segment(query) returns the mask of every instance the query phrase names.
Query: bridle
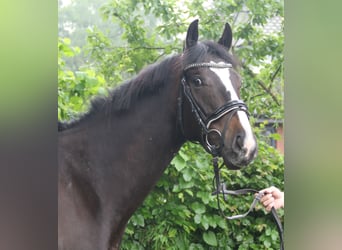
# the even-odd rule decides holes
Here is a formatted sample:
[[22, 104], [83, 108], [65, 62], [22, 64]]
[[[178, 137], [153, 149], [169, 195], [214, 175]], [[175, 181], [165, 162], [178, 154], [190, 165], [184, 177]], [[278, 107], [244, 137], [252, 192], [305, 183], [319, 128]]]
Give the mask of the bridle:
[[[229, 220], [237, 219], [245, 217], [253, 210], [259, 200], [260, 200], [264, 194], [253, 189], [227, 190], [225, 184], [220, 182], [220, 169], [218, 166], [218, 157], [221, 156], [221, 152], [223, 145], [223, 136], [224, 136], [229, 122], [234, 113], [238, 111], [245, 111], [248, 117], [248, 110], [246, 104], [240, 100], [232, 100], [219, 107], [210, 115], [206, 115], [198, 104], [191, 91], [190, 85], [186, 80], [185, 74], [187, 70], [194, 68], [201, 68], [205, 67], [209, 68], [232, 68], [232, 65], [228, 63], [205, 63], [196, 63], [190, 64], [184, 67], [181, 82], [180, 92], [178, 98], [178, 123], [182, 134], [185, 139], [187, 139], [184, 132], [183, 117], [183, 94], [187, 99], [191, 106], [191, 109], [194, 114], [197, 121], [201, 127], [201, 134], [202, 144], [206, 151], [213, 155], [213, 163], [215, 176], [214, 179], [215, 184], [213, 188], [217, 189], [211, 194], [217, 196], [218, 209], [223, 217]], [[226, 216], [221, 209], [219, 195], [222, 194], [225, 200], [227, 195], [243, 195], [249, 193], [257, 194], [248, 211], [243, 214], [231, 216]], [[272, 214], [276, 224], [280, 238], [280, 249], [284, 250], [283, 235], [283, 231], [281, 222], [277, 214], [276, 210], [272, 208]], [[220, 119], [227, 114], [232, 114], [226, 121], [223, 131], [221, 131], [209, 127], [214, 122]], [[210, 133], [217, 133], [221, 141], [219, 145], [212, 145], [209, 141], [208, 137]]]
[[[192, 112], [196, 115], [194, 116], [201, 127], [201, 134], [202, 144], [205, 149], [214, 156], [219, 156], [221, 152], [223, 145], [223, 137], [226, 131], [227, 127], [226, 125], [224, 130], [225, 131], [220, 131], [216, 129], [209, 127], [212, 123], [220, 119], [227, 114], [232, 113], [232, 114], [238, 111], [244, 111], [248, 114], [248, 110], [246, 105], [243, 101], [239, 100], [232, 100], [217, 108], [213, 113], [209, 115], [205, 114], [203, 110], [198, 104], [191, 91], [190, 85], [186, 80], [185, 74], [189, 69], [196, 68], [201, 68], [205, 67], [209, 68], [232, 68], [232, 65], [228, 63], [196, 63], [190, 64], [184, 67], [183, 71], [183, 75], [181, 81], [180, 93], [178, 99], [178, 122], [180, 126], [182, 135], [186, 138], [184, 132], [182, 108], [183, 102], [183, 93], [191, 105]], [[212, 133], [216, 133], [219, 137], [221, 142], [218, 146], [210, 143], [208, 137]], [[232, 116], [225, 122], [227, 124]]]

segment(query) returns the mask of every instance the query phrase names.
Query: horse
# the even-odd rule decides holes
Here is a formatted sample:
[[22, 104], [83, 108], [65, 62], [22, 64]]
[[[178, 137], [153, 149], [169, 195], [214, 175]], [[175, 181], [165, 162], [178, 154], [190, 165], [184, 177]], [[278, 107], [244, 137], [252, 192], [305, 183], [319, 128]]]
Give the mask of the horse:
[[194, 20], [188, 27], [183, 52], [166, 58], [145, 68], [135, 77], [110, 91], [107, 97], [98, 97], [92, 100], [89, 111], [70, 122], [58, 122], [58, 249], [63, 250], [118, 249], [127, 223], [134, 212], [142, 203], [182, 145], [188, 140], [201, 144], [206, 151], [215, 156], [222, 157], [225, 164], [229, 169], [240, 169], [250, 163], [257, 155], [257, 144], [249, 120], [247, 107], [240, 97], [241, 79], [237, 71], [238, 63], [234, 56], [229, 52], [232, 42], [232, 31], [230, 25], [226, 23], [221, 38], [217, 41], [198, 41], [198, 20]]

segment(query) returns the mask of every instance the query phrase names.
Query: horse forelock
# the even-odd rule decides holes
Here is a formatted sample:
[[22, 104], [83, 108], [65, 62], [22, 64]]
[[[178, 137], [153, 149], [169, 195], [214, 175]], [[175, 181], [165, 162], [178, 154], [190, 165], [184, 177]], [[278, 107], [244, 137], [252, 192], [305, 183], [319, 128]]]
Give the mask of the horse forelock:
[[[234, 68], [237, 68], [239, 65], [237, 58], [233, 55], [227, 51], [227, 49], [223, 46], [215, 42], [211, 41], [202, 41], [204, 42], [199, 42], [195, 45], [189, 48], [184, 51], [184, 56], [183, 67], [190, 64], [194, 63], [209, 62], [212, 58], [214, 57], [222, 60], [228, 63], [231, 63]], [[210, 57], [209, 61], [208, 60]]]

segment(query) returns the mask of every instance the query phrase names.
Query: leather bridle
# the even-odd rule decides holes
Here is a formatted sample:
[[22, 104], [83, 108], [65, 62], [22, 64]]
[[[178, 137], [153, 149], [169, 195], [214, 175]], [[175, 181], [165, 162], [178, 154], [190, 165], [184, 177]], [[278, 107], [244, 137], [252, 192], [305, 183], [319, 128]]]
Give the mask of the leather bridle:
[[[184, 132], [183, 117], [183, 94], [187, 99], [191, 106], [191, 109], [194, 114], [197, 121], [201, 127], [201, 134], [202, 144], [205, 149], [214, 156], [213, 161], [214, 171], [215, 175], [214, 179], [215, 183], [214, 187], [216, 190], [211, 194], [217, 196], [218, 209], [223, 217], [229, 220], [242, 218], [248, 215], [254, 208], [264, 194], [254, 189], [227, 190], [225, 184], [220, 182], [220, 169], [218, 166], [218, 156], [221, 156], [221, 152], [223, 145], [223, 139], [229, 122], [234, 113], [238, 111], [244, 111], [249, 116], [246, 104], [240, 100], [231, 100], [215, 110], [212, 114], [207, 115], [198, 104], [191, 91], [190, 85], [186, 80], [185, 74], [187, 70], [194, 68], [208, 67], [213, 68], [232, 68], [232, 65], [227, 63], [207, 63], [195, 63], [187, 65], [184, 69], [181, 83], [180, 92], [178, 98], [178, 122], [182, 134], [185, 139], [187, 139]], [[249, 210], [245, 214], [230, 216], [226, 216], [221, 209], [219, 195], [222, 194], [226, 199], [226, 195], [243, 195], [250, 193], [258, 193], [250, 206]], [[284, 250], [283, 234], [283, 230], [281, 222], [277, 214], [276, 210], [272, 208], [272, 214], [276, 224], [280, 238], [280, 249]], [[223, 131], [221, 131], [209, 127], [214, 122], [220, 119], [227, 114], [232, 114], [226, 121]], [[221, 143], [218, 145], [213, 145], [209, 142], [208, 137], [210, 133], [216, 133], [219, 135]]]
[[[238, 111], [244, 111], [248, 114], [248, 110], [246, 105], [243, 101], [239, 100], [232, 100], [219, 107], [211, 114], [207, 115], [199, 105], [192, 93], [189, 83], [187, 82], [185, 74], [186, 74], [187, 70], [194, 68], [201, 68], [205, 67], [210, 68], [232, 68], [232, 65], [227, 63], [207, 63], [196, 63], [190, 64], [184, 67], [183, 74], [181, 81], [180, 93], [178, 99], [178, 121], [182, 134], [186, 138], [184, 131], [183, 120], [182, 108], [183, 102], [183, 93], [191, 105], [192, 112], [196, 115], [194, 116], [201, 127], [201, 134], [202, 144], [205, 149], [214, 156], [219, 156], [221, 152], [223, 145], [223, 137], [226, 131], [227, 127], [226, 125], [223, 132], [209, 127], [214, 122], [220, 119], [227, 114], [232, 113], [232, 114]], [[208, 137], [212, 133], [217, 133], [220, 139], [221, 143], [218, 145], [214, 145], [210, 143]], [[227, 124], [232, 116], [225, 122]]]

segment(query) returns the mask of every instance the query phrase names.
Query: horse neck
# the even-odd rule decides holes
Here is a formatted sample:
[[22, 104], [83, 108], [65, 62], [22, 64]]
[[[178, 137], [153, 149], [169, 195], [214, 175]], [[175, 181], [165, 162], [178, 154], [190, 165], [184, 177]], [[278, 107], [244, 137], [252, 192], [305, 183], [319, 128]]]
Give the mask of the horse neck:
[[[107, 190], [109, 197], [111, 190], [121, 190], [125, 186], [124, 194], [118, 195], [113, 202], [115, 206], [126, 206], [127, 210], [133, 212], [136, 208], [143, 200], [159, 178], [174, 156], [184, 142], [177, 125], [177, 98], [179, 94], [180, 74], [169, 75], [168, 81], [157, 93], [141, 99], [133, 106], [126, 111], [117, 114], [109, 115], [104, 111], [93, 116], [87, 123], [82, 126], [84, 132], [82, 136], [84, 138], [82, 143], [87, 145], [86, 148], [87, 161], [93, 164], [87, 166], [94, 169], [89, 170], [90, 178], [95, 175], [99, 178], [103, 180], [101, 190]], [[128, 202], [133, 199], [136, 203]]]
[[143, 99], [133, 107], [126, 113], [117, 117], [112, 117], [109, 121], [113, 127], [113, 135], [118, 136], [120, 141], [124, 142], [122, 146], [123, 153], [135, 153], [132, 155], [128, 155], [127, 159], [132, 159], [139, 157], [148, 159], [155, 156], [156, 153], [160, 153], [158, 157], [162, 158], [165, 154], [165, 158], [172, 151], [171, 155], [178, 150], [183, 141], [179, 134], [177, 127], [177, 97], [178, 93], [177, 86], [178, 86], [177, 82], [171, 79], [170, 83], [157, 94]]
[[[171, 71], [167, 73], [168, 76], [159, 91], [149, 96], [142, 98], [130, 108], [124, 112], [106, 119], [109, 127], [109, 132], [116, 136], [119, 136], [121, 140], [125, 142], [123, 145], [129, 145], [143, 152], [147, 152], [146, 157], [149, 159], [148, 150], [152, 150], [154, 156], [155, 152], [167, 150], [169, 152], [177, 151], [184, 141], [177, 125], [177, 115], [178, 111], [177, 100], [179, 93], [181, 73], [171, 72]], [[123, 146], [122, 149], [127, 151], [132, 150], [132, 148]], [[168, 155], [166, 151], [164, 155]]]

